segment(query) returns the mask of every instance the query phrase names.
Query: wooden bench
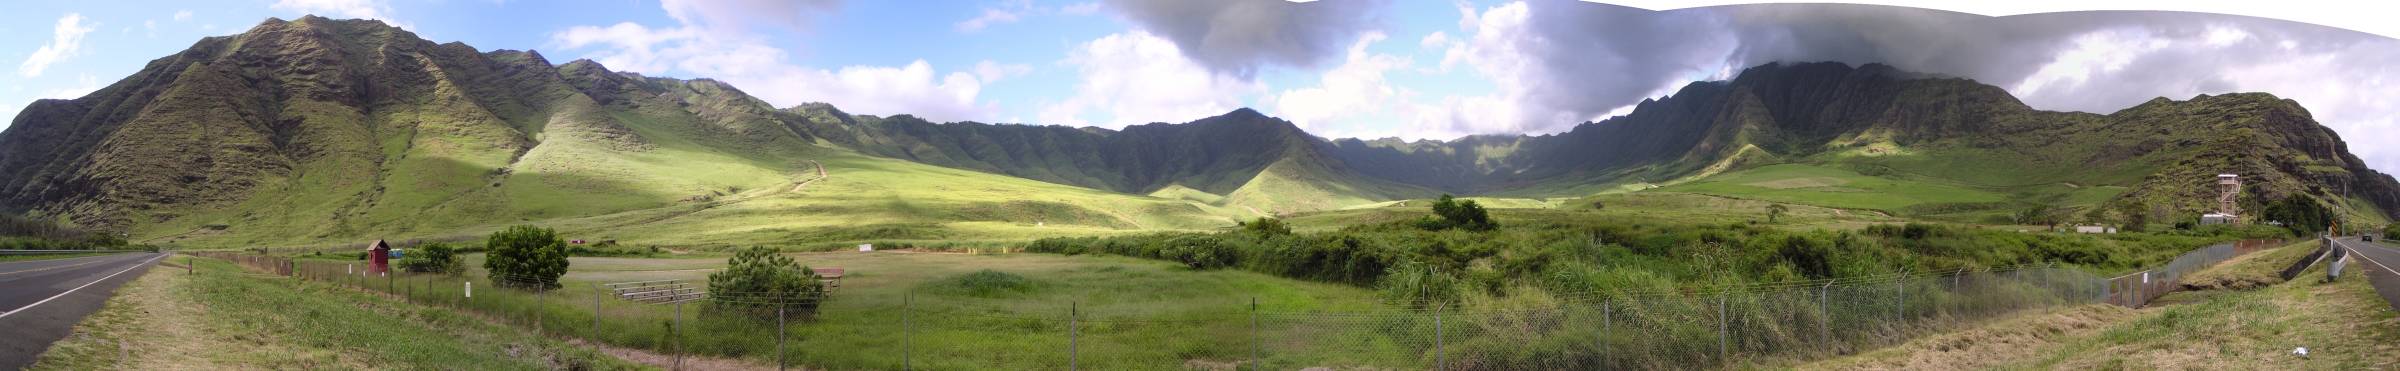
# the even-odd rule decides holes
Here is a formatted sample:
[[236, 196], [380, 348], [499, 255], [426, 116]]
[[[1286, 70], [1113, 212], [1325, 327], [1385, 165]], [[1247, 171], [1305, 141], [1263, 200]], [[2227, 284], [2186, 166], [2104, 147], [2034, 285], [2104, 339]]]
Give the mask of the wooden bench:
[[819, 278], [820, 283], [824, 285], [826, 291], [831, 292], [839, 288], [842, 277], [845, 275], [845, 269], [841, 268], [813, 268], [811, 269]]

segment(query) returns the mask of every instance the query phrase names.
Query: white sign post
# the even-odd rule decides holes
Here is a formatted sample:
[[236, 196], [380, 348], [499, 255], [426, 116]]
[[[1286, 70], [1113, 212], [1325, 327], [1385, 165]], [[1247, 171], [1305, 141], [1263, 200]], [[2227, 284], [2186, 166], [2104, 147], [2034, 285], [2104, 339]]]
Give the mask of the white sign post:
[[472, 296], [472, 281], [464, 282], [464, 290], [463, 288], [464, 297], [471, 298]]

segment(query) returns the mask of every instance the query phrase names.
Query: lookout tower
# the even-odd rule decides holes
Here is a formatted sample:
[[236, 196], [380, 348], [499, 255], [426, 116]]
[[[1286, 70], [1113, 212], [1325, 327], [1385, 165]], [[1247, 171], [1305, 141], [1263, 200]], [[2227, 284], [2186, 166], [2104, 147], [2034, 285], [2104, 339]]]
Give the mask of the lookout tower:
[[2238, 219], [2238, 200], [2241, 190], [2241, 183], [2237, 174], [2219, 174], [2217, 177], [2216, 186], [2219, 192], [2217, 200], [2219, 208], [2215, 213], [2206, 214], [2202, 216], [2201, 224], [2234, 224]]

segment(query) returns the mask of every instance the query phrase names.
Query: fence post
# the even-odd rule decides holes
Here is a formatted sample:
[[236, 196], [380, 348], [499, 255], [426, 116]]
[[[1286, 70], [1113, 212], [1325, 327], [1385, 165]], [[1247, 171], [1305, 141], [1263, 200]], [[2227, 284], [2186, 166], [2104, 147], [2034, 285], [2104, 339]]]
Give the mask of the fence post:
[[1261, 370], [1265, 369], [1259, 357], [1260, 352], [1259, 327], [1258, 307], [1256, 298], [1252, 296], [1250, 306], [1250, 332], [1251, 352], [1250, 356], [1252, 369], [1257, 370]]
[[600, 328], [603, 311], [603, 301], [605, 293], [600, 283], [593, 283], [594, 293], [594, 317], [591, 335], [596, 342], [600, 336]]
[[1070, 316], [1068, 320], [1068, 333], [1070, 342], [1069, 355], [1069, 369], [1073, 370], [1077, 369], [1077, 336], [1077, 324], [1079, 317], [1079, 303], [1071, 301]]
[[1820, 287], [1820, 311], [1824, 317], [1820, 327], [1822, 341], [1830, 347], [1834, 341], [1830, 330], [1830, 326], [1834, 319], [1834, 313], [1830, 311], [1829, 288], [1835, 282], [1829, 281], [1824, 285]]
[[1604, 360], [1608, 359], [1609, 353], [1609, 345], [1608, 336], [1613, 330], [1613, 301], [1603, 301], [1603, 326], [1601, 334], [1597, 342], [1601, 351], [1601, 355]]
[[1905, 283], [1907, 279], [1905, 271], [1895, 282], [1895, 306], [1894, 311], [1895, 327], [1905, 324]]
[[902, 341], [904, 370], [913, 370], [913, 365], [911, 355], [913, 349], [910, 341], [913, 330], [913, 323], [911, 322], [913, 309], [913, 289], [906, 293], [904, 297], [903, 320], [903, 337]]
[[677, 301], [675, 311], [675, 322], [670, 334], [675, 355], [673, 366], [674, 369], [680, 370], [683, 359], [683, 353], [680, 346], [681, 338], [680, 333], [683, 315], [683, 302]]
[[786, 327], [786, 306], [778, 305], [778, 325], [776, 354], [777, 366], [778, 371], [784, 370], [787, 363], [785, 359]]
[[1433, 313], [1436, 330], [1435, 337], [1435, 353], [1436, 359], [1435, 370], [1444, 370], [1446, 367], [1446, 353], [1444, 350], [1444, 330], [1440, 308], [1437, 305]]
[[1719, 358], [1721, 362], [1730, 363], [1728, 355], [1728, 344], [1729, 322], [1726, 313], [1726, 304], [1730, 294], [1720, 294], [1720, 303], [1718, 313], [1718, 321], [1720, 325], [1720, 332], [1719, 336], [1720, 344], [1720, 353]]

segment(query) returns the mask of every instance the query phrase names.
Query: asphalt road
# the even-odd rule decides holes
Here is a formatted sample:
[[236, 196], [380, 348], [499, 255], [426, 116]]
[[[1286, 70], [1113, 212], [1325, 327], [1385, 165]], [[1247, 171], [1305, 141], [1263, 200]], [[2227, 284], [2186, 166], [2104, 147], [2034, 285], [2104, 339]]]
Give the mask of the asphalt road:
[[2400, 267], [2400, 251], [2389, 246], [2376, 243], [2361, 242], [2355, 237], [2334, 239], [2336, 243], [2353, 252], [2352, 263], [2347, 269], [2359, 269], [2376, 288], [2378, 293], [2395, 310], [2400, 310], [2400, 271], [2395, 271], [2393, 267]]
[[142, 253], [126, 253], [98, 256], [0, 263], [0, 370], [21, 369], [28, 366], [54, 342], [70, 334], [73, 326], [86, 316], [101, 308], [117, 287], [130, 280], [166, 254]]

